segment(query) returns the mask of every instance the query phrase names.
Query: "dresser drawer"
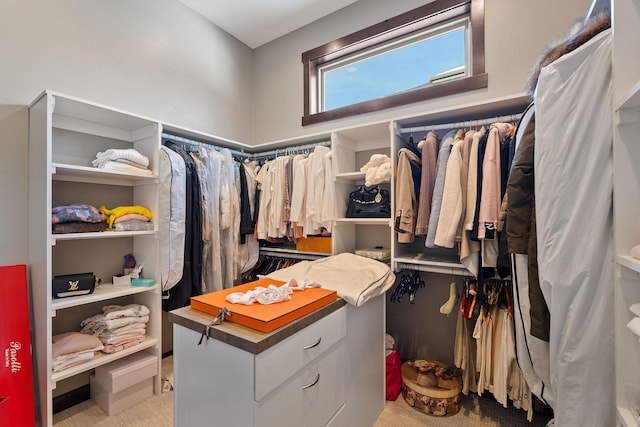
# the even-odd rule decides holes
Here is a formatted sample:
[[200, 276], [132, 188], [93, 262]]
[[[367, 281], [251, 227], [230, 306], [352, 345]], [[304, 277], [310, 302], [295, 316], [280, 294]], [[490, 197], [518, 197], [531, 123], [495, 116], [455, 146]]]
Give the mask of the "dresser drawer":
[[266, 398], [256, 403], [256, 426], [265, 427], [300, 426], [309, 427], [319, 427], [327, 425], [345, 403], [346, 377], [346, 342], [342, 340], [328, 352], [322, 355], [306, 365], [301, 371], [289, 379]]
[[255, 364], [255, 400], [259, 401], [278, 386], [295, 374], [301, 369], [306, 367], [346, 335], [346, 307], [343, 307], [284, 340], [276, 346], [272, 347], [256, 356]]

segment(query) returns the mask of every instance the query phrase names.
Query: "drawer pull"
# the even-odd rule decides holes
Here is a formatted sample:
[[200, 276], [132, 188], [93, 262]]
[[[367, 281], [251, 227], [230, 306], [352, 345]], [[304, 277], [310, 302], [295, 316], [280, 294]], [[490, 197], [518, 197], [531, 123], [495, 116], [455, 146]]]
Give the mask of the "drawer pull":
[[303, 350], [305, 350], [313, 348], [319, 345], [321, 341], [321, 337], [318, 337], [317, 341], [314, 343], [303, 347]]
[[316, 385], [318, 382], [320, 378], [320, 374], [318, 373], [316, 376], [315, 380], [312, 383], [302, 386], [302, 390], [310, 388]]

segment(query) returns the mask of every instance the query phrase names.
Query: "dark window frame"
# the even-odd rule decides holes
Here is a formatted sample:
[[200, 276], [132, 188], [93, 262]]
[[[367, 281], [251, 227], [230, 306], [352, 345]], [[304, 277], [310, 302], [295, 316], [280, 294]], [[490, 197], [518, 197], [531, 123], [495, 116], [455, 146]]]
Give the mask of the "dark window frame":
[[[435, 1], [303, 53], [302, 58], [304, 73], [304, 114], [301, 121], [304, 126], [428, 100], [488, 87], [488, 76], [485, 71], [484, 38], [484, 0], [435, 0]], [[436, 25], [467, 14], [470, 18], [471, 44], [471, 76], [452, 81], [354, 104], [326, 111], [318, 112], [317, 91], [318, 67], [327, 62], [407, 35], [417, 30]]]

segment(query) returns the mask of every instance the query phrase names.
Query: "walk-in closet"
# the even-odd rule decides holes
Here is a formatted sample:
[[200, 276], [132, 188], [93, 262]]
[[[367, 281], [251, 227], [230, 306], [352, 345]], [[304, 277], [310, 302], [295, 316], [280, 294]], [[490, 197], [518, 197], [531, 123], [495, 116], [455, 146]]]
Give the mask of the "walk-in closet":
[[8, 296], [0, 326], [0, 342], [5, 362], [0, 372], [0, 425], [35, 426], [423, 426], [640, 426], [640, 209], [638, 132], [640, 12], [639, 0], [588, 0], [521, 2], [502, 0], [332, 0], [284, 5], [193, 0], [1, 2], [0, 50], [7, 66], [0, 82], [0, 193], [5, 203], [0, 218], [0, 290]]

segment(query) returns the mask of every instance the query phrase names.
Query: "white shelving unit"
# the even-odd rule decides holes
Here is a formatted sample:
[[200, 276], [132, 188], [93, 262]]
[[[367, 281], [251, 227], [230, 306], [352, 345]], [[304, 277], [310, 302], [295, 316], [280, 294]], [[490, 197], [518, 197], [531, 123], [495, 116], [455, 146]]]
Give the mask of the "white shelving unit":
[[640, 413], [640, 346], [639, 337], [633, 334], [625, 325], [635, 316], [628, 310], [631, 304], [640, 303], [640, 260], [630, 257], [630, 250], [640, 243], [640, 171], [640, 80], [640, 57], [629, 53], [636, 51], [640, 40], [640, 0], [613, 0], [613, 78], [614, 100], [614, 235], [616, 255], [616, 276], [614, 281], [616, 369], [616, 401], [619, 426], [637, 427]]
[[[397, 153], [401, 144], [409, 135], [402, 133], [403, 128], [421, 127], [428, 129], [433, 125], [477, 120], [521, 113], [529, 103], [527, 95], [519, 94], [488, 101], [463, 105], [453, 108], [428, 111], [421, 115], [337, 130], [331, 133], [332, 163], [336, 193], [337, 217], [332, 235], [332, 253], [353, 252], [359, 248], [380, 246], [391, 249], [391, 266], [396, 271], [407, 269], [460, 276], [469, 276], [469, 272], [460, 262], [456, 249], [437, 248], [433, 249], [424, 247], [425, 238], [420, 236], [411, 244], [398, 243], [392, 218], [345, 218], [349, 193], [365, 183], [365, 174], [359, 169], [368, 162], [372, 154], [387, 154], [392, 160], [394, 172], [397, 168]], [[379, 185], [390, 192], [392, 217], [394, 212], [395, 188], [394, 176], [391, 181]], [[415, 144], [426, 133], [414, 134]], [[295, 249], [280, 249], [284, 253], [296, 253]], [[294, 139], [286, 141], [289, 145], [303, 142]], [[264, 251], [274, 251], [270, 248]]]
[[[379, 246], [385, 248], [391, 248], [391, 218], [346, 218], [346, 213], [349, 194], [365, 183], [365, 173], [361, 172], [360, 168], [367, 164], [373, 154], [384, 154], [391, 157], [391, 124], [387, 122], [336, 131], [332, 133], [332, 151], [333, 171], [335, 175], [337, 218], [332, 235], [333, 254], [352, 252], [360, 248], [367, 248]], [[391, 212], [393, 212], [392, 181], [379, 184], [380, 188], [388, 190], [391, 197]]]
[[[394, 170], [397, 169], [397, 153], [402, 145], [408, 141], [409, 136], [413, 136], [414, 143], [418, 143], [435, 125], [451, 123], [458, 123], [520, 113], [525, 109], [528, 102], [527, 97], [518, 95], [475, 104], [463, 105], [453, 109], [428, 112], [420, 116], [399, 120], [394, 123]], [[459, 276], [471, 276], [469, 272], [460, 262], [457, 248], [450, 249], [444, 248], [426, 248], [425, 243], [425, 236], [416, 236], [413, 243], [398, 243], [397, 238], [397, 233], [393, 232], [392, 267], [395, 271], [406, 269]], [[422, 129], [415, 133], [411, 132], [407, 134], [404, 129]], [[448, 131], [436, 131], [441, 136]]]
[[[36, 355], [37, 395], [39, 406], [39, 425], [52, 426], [52, 398], [87, 381], [92, 369], [136, 352], [146, 351], [158, 356], [158, 372], [160, 372], [161, 340], [161, 302], [159, 285], [144, 287], [111, 285], [109, 279], [122, 271], [124, 254], [131, 253], [144, 265], [143, 276], [159, 280], [158, 252], [156, 230], [133, 232], [105, 232], [53, 234], [51, 226], [52, 207], [74, 203], [84, 203], [96, 206], [142, 205], [156, 213], [157, 197], [158, 152], [160, 143], [160, 123], [47, 90], [29, 106], [29, 187], [30, 191], [29, 246], [30, 280], [34, 325], [34, 351]], [[91, 315], [101, 313], [102, 305], [138, 303], [146, 305], [151, 311], [145, 342], [114, 354], [100, 354], [94, 359], [58, 372], [53, 372], [52, 336], [60, 333], [80, 330], [80, 322]], [[92, 167], [91, 162], [99, 152], [111, 148], [134, 148], [150, 159], [151, 176], [109, 171]], [[90, 295], [58, 299], [52, 297], [52, 280], [55, 275], [78, 273], [90, 271], [105, 281]], [[160, 394], [160, 374], [154, 378], [154, 392]]]

